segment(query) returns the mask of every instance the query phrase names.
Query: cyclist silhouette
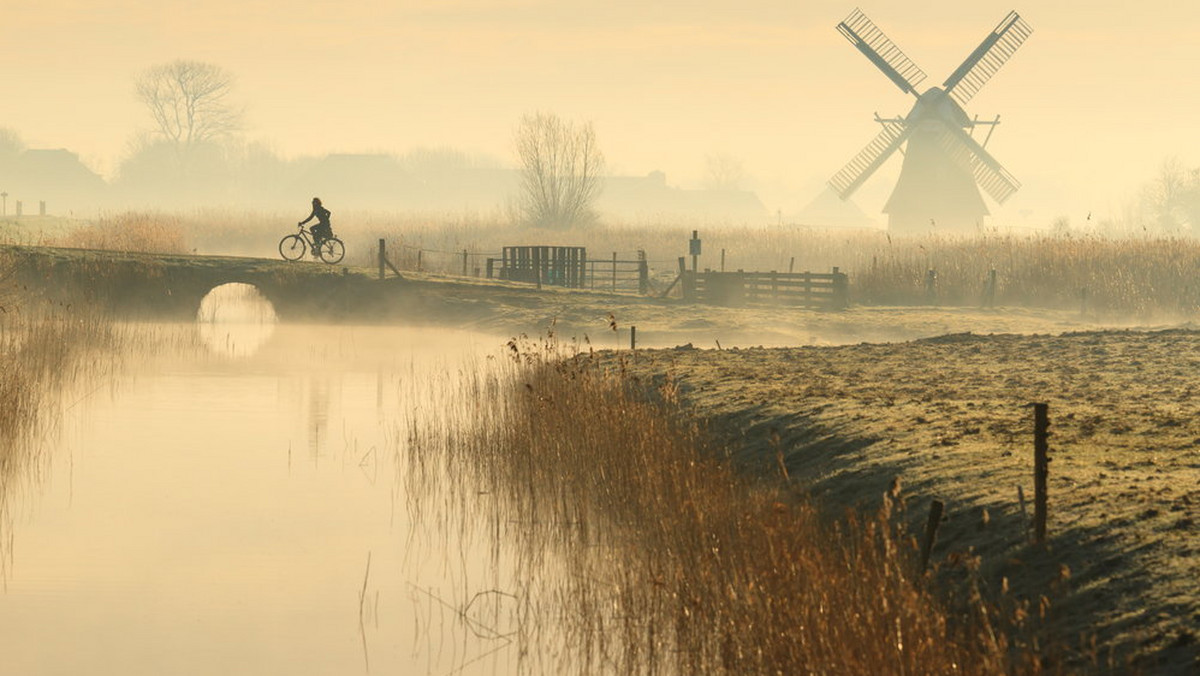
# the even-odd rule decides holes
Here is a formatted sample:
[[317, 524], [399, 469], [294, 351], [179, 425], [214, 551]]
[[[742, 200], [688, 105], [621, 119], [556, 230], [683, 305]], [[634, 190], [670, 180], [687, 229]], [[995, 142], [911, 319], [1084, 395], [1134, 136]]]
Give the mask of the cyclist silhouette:
[[325, 240], [333, 237], [332, 228], [330, 221], [331, 212], [323, 206], [319, 197], [312, 198], [312, 213], [304, 220], [297, 224], [303, 226], [316, 217], [318, 224], [310, 228], [314, 239], [314, 245], [312, 249], [312, 256], [317, 258], [322, 244]]

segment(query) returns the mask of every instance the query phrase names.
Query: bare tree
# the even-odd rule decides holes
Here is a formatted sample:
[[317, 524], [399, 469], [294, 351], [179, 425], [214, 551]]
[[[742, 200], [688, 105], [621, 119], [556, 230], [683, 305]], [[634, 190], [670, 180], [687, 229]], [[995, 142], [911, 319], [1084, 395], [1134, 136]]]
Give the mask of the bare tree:
[[528, 223], [535, 226], [565, 228], [588, 223], [596, 218], [591, 206], [602, 188], [601, 173], [604, 167], [604, 158], [596, 143], [595, 134], [591, 123], [577, 124], [565, 121], [552, 114], [537, 113], [523, 116], [516, 132], [516, 146], [521, 165], [519, 209]]
[[1188, 230], [1196, 231], [1200, 224], [1200, 170], [1185, 168], [1178, 158], [1170, 157], [1163, 162], [1156, 178], [1144, 187], [1141, 196], [1141, 214], [1144, 222], [1161, 232], [1182, 232]]
[[155, 66], [143, 72], [136, 81], [136, 95], [147, 107], [156, 125], [154, 132], [180, 149], [189, 149], [199, 144], [227, 138], [240, 128], [242, 112], [229, 101], [234, 79], [231, 73], [213, 64], [186, 60], [176, 60], [171, 63]]
[[739, 190], [745, 177], [744, 163], [738, 158], [732, 155], [724, 153], [706, 156], [706, 185], [713, 190], [732, 191]]
[[20, 154], [26, 147], [17, 132], [8, 128], [0, 128], [0, 157], [13, 157]]

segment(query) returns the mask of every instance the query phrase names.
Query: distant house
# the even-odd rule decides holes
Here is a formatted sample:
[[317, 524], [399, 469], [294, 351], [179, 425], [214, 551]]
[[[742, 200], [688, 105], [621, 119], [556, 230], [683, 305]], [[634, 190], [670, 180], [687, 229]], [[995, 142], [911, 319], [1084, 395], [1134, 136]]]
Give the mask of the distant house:
[[797, 214], [788, 216], [789, 220], [793, 220], [798, 224], [819, 227], [879, 229], [880, 224], [865, 213], [857, 204], [850, 200], [843, 200], [829, 187], [825, 186], [818, 195]]
[[614, 176], [605, 178], [602, 192], [597, 201], [597, 207], [600, 211], [621, 217], [644, 218], [670, 218], [750, 222], [759, 222], [766, 217], [766, 209], [755, 193], [742, 190], [686, 189], [668, 186], [664, 172], [654, 171], [643, 177]]
[[76, 153], [63, 149], [29, 149], [0, 161], [0, 190], [7, 193], [7, 209], [10, 216], [16, 213], [15, 202], [23, 202], [24, 215], [38, 214], [39, 202], [45, 202], [49, 213], [61, 214], [77, 209], [94, 209], [105, 197], [108, 186], [104, 179], [83, 164]]

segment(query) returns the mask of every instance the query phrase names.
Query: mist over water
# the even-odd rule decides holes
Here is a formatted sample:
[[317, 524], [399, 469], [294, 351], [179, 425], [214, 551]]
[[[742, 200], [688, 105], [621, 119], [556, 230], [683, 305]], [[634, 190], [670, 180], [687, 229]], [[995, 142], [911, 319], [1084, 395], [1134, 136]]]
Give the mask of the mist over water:
[[[508, 598], [494, 592], [511, 589], [502, 556], [448, 523], [470, 523], [475, 516], [448, 517], [435, 494], [405, 495], [409, 425], [455, 406], [454, 373], [494, 352], [501, 341], [467, 332], [337, 326], [276, 326], [248, 289], [236, 288], [221, 292], [246, 300], [237, 311], [207, 304], [198, 325], [204, 344], [218, 350], [180, 348], [165, 356], [136, 358], [114, 388], [99, 390], [66, 411], [41, 480], [13, 504], [4, 596], [0, 597], [0, 650], [9, 673], [327, 674], [340, 673], [510, 673], [517, 662], [507, 638]], [[164, 335], [191, 329], [164, 325], [146, 329]]]

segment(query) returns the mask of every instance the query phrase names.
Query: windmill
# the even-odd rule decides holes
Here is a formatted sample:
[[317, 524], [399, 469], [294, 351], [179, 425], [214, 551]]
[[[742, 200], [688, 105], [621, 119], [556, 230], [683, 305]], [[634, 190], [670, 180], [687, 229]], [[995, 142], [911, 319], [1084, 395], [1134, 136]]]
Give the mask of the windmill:
[[[904, 232], [925, 231], [932, 227], [962, 230], [976, 227], [989, 212], [979, 192], [979, 187], [1001, 205], [1021, 184], [984, 149], [999, 120], [980, 121], [967, 115], [962, 107], [978, 92], [1029, 36], [1033, 29], [1015, 12], [1010, 12], [941, 86], [918, 93], [917, 88], [927, 76], [858, 8], [836, 28], [901, 90], [916, 97], [916, 102], [906, 117], [874, 118], [884, 129], [828, 182], [843, 201], [856, 191], [891, 155], [905, 145], [900, 177], [883, 211], [889, 215], [889, 230]], [[982, 144], [972, 136], [977, 125], [990, 127]]]

